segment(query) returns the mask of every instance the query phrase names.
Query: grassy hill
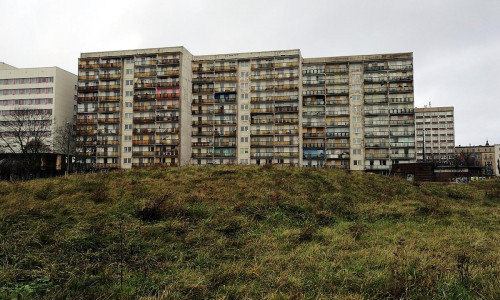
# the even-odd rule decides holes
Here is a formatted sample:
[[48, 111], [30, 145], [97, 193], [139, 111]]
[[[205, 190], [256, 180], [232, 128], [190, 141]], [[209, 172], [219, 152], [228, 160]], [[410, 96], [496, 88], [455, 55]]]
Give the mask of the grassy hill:
[[0, 299], [24, 298], [115, 299], [226, 298], [281, 299], [285, 298], [359, 299], [382, 298], [433, 299], [500, 299], [500, 180], [486, 181], [463, 185], [427, 184], [414, 185], [403, 180], [370, 174], [335, 170], [277, 167], [212, 166], [124, 171], [22, 182], [0, 182]]

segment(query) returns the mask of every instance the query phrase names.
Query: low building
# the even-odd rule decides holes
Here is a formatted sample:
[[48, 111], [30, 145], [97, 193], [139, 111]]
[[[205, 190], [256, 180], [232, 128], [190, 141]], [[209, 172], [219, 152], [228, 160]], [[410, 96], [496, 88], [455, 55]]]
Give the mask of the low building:
[[458, 162], [458, 164], [466, 166], [481, 167], [482, 169], [482, 175], [487, 176], [491, 176], [495, 175], [495, 167], [497, 164], [495, 152], [495, 147], [491, 145], [487, 140], [485, 145], [471, 146], [462, 146], [460, 145], [455, 148], [455, 152]]

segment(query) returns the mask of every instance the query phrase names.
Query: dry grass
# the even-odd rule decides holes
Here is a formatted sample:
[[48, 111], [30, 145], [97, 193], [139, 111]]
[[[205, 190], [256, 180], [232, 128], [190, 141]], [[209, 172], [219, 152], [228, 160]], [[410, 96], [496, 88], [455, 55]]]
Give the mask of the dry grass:
[[224, 298], [281, 299], [285, 298], [350, 299], [397, 298], [416, 299], [500, 299], [500, 293], [500, 197], [500, 181], [485, 181], [467, 185], [422, 184], [417, 186], [398, 179], [366, 174], [333, 170], [277, 167], [218, 166], [205, 168], [191, 167], [126, 171], [15, 183], [0, 182], [0, 299], [25, 298], [100, 298], [182, 299], [189, 298]]

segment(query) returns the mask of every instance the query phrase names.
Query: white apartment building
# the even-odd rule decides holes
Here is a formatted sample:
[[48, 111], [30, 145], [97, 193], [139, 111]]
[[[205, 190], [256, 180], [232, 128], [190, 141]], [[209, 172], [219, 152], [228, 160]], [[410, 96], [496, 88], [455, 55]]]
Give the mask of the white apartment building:
[[[56, 128], [63, 126], [68, 122], [71, 122], [76, 116], [76, 92], [77, 76], [71, 73], [57, 67], [25, 68], [19, 68], [0, 62], [0, 133], [5, 137], [7, 142], [10, 141], [7, 123], [17, 114], [24, 112], [34, 115], [47, 122], [46, 126], [43, 130], [45, 136], [44, 141], [53, 153], [63, 153], [59, 150], [54, 148], [54, 140]], [[5, 152], [10, 152], [5, 147], [5, 142], [0, 140], [0, 144]], [[17, 144], [16, 152], [21, 150]]]
[[417, 142], [416, 151], [417, 149], [417, 161], [420, 162], [424, 161], [429, 162], [442, 162], [440, 163], [452, 162], [455, 158], [455, 143], [454, 120], [454, 107], [425, 107], [423, 108], [415, 108], [415, 130]]

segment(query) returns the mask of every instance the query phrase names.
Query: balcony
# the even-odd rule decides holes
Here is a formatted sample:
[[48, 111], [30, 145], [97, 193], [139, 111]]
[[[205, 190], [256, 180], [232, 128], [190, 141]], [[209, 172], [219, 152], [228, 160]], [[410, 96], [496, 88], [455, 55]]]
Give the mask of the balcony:
[[214, 132], [212, 131], [192, 131], [192, 136], [213, 136], [214, 134]]
[[93, 81], [97, 80], [97, 76], [95, 75], [85, 75], [81, 76], [78, 76], [78, 80], [81, 81]]
[[236, 142], [227, 142], [221, 141], [217, 141], [214, 143], [214, 147], [236, 147]]
[[215, 109], [214, 112], [216, 114], [235, 114], [237, 113], [236, 109]]
[[230, 71], [235, 72], [237, 68], [236, 65], [232, 65], [230, 66], [215, 66], [215, 71], [218, 72], [228, 72]]
[[251, 111], [252, 114], [272, 114], [274, 111], [275, 110], [271, 107], [267, 107], [269, 108], [252, 108]]
[[302, 114], [303, 117], [320, 117], [325, 116], [325, 112], [323, 111], [303, 111]]
[[213, 158], [214, 154], [215, 153], [192, 153], [192, 157], [195, 158]]
[[157, 82], [157, 87], [179, 87], [180, 85], [179, 81], [171, 81], [167, 82]]
[[413, 87], [390, 87], [389, 90], [392, 93], [408, 93], [413, 92]]
[[215, 77], [215, 82], [228, 82], [237, 81], [237, 77], [235, 76], [217, 76], [219, 77]]
[[386, 115], [390, 112], [389, 111], [388, 109], [372, 109], [368, 110], [369, 109], [365, 110], [365, 115]]
[[303, 122], [302, 125], [304, 127], [324, 127], [326, 126], [326, 122]]
[[155, 140], [153, 139], [143, 140], [139, 140], [136, 139], [132, 140], [132, 145], [136, 146], [141, 145], [155, 145]]
[[167, 70], [163, 71], [158, 71], [156, 72], [156, 76], [161, 77], [166, 77], [177, 76], [181, 73], [180, 72], [179, 70]]
[[408, 120], [390, 120], [390, 125], [399, 126], [409, 125], [413, 125], [414, 124], [414, 120], [412, 119]]
[[167, 151], [156, 151], [155, 154], [158, 157], [175, 157], [179, 155], [179, 154], [178, 150], [171, 150]]
[[303, 159], [325, 159], [325, 154], [303, 154]]
[[139, 78], [152, 77], [156, 77], [157, 73], [156, 71], [151, 71], [149, 72], [137, 72], [135, 73], [135, 77]]
[[99, 76], [99, 80], [116, 80], [121, 78], [121, 74], [100, 74]]
[[274, 153], [272, 152], [253, 152], [255, 153], [251, 153], [250, 156], [252, 158], [270, 158], [274, 156]]
[[330, 149], [335, 149], [348, 148], [350, 147], [349, 143], [345, 143], [335, 142], [333, 143], [327, 143], [327, 148]]
[[364, 77], [364, 82], [367, 83], [376, 83], [385, 82], [383, 83], [387, 82], [387, 78], [385, 77]]
[[317, 68], [315, 69], [303, 69], [302, 72], [304, 75], [308, 75], [323, 74], [325, 73], [325, 69], [323, 68]]
[[414, 131], [391, 131], [390, 134], [390, 136], [399, 137], [412, 137], [416, 134], [415, 133]]
[[323, 106], [325, 105], [325, 101], [324, 100], [312, 101], [308, 101], [304, 100], [303, 102], [303, 106]]
[[179, 139], [160, 139], [156, 141], [155, 144], [160, 145], [167, 145], [172, 146], [179, 145]]
[[274, 64], [274, 68], [278, 69], [281, 68], [293, 68], [298, 67], [299, 63], [297, 62], [275, 62]]
[[276, 124], [297, 124], [299, 121], [299, 119], [297, 118], [276, 118], [275, 121]]
[[251, 130], [251, 135], [273, 135], [274, 131], [270, 130]]
[[149, 105], [151, 106], [133, 106], [133, 110], [136, 111], [153, 111], [155, 110], [155, 106], [153, 105]]
[[254, 147], [273, 147], [275, 143], [274, 141], [251, 141], [251, 146]]
[[159, 59], [157, 63], [159, 65], [179, 65], [180, 61], [178, 58], [170, 58], [168, 59]]
[[326, 104], [329, 105], [338, 106], [345, 105], [349, 105], [349, 101], [347, 100], [326, 100]]
[[317, 137], [324, 138], [326, 136], [325, 132], [304, 132], [303, 135], [304, 138], [313, 138]]
[[89, 92], [96, 92], [98, 90], [98, 86], [78, 86], [77, 91], [78, 89], [78, 92], [86, 93]]
[[97, 134], [97, 130], [77, 130], [77, 135], [95, 135]]
[[120, 100], [120, 96], [99, 96], [99, 100], [102, 101], [118, 101]]
[[[415, 153], [410, 153], [406, 154], [402, 153], [400, 154], [392, 154], [390, 155], [391, 159], [414, 159], [416, 158]], [[446, 153], [442, 153], [440, 154], [444, 154]]]
[[389, 79], [390, 82], [408, 82], [413, 80], [413, 76], [412, 75], [409, 75], [405, 76], [390, 76]]
[[87, 70], [91, 69], [95, 69], [99, 68], [99, 64], [95, 63], [90, 63], [86, 64], [79, 64], [79, 69], [83, 69]]
[[349, 79], [347, 78], [342, 78], [338, 79], [327, 79], [325, 83], [328, 85], [331, 85], [344, 84], [344, 85], [349, 83]]
[[366, 148], [389, 148], [389, 143], [385, 142], [366, 142], [365, 145]]
[[157, 64], [157, 60], [155, 59], [150, 58], [148, 59], [143, 59], [145, 60], [139, 59], [141, 60], [135, 60], [134, 65], [138, 67], [146, 67], [155, 66]]
[[274, 130], [274, 134], [277, 135], [298, 135], [299, 133], [298, 129], [287, 129], [285, 130]]
[[120, 90], [121, 86], [118, 84], [114, 84], [116, 85], [99, 85], [99, 90], [101, 91], [105, 91]]
[[135, 157], [142, 156], [155, 156], [155, 152], [147, 151], [133, 151], [132, 155]]
[[332, 110], [327, 110], [326, 113], [327, 116], [346, 116], [350, 115], [350, 114], [349, 110], [338, 110], [330, 111]]
[[100, 63], [99, 66], [101, 68], [121, 68], [121, 62], [107, 62], [103, 63]]
[[179, 116], [156, 116], [156, 121], [161, 122], [178, 122], [179, 120]]
[[119, 123], [120, 121], [120, 119], [118, 118], [98, 118], [98, 123], [107, 124]]
[[366, 65], [365, 64], [364, 69], [365, 72], [378, 71], [388, 70], [388, 67], [383, 65], [381, 66], [370, 66]]
[[323, 149], [325, 148], [325, 144], [323, 143], [304, 143], [303, 146], [303, 148], [310, 149]]
[[175, 99], [175, 100], [179, 99], [179, 93], [160, 93], [156, 95], [157, 100], [158, 99]]
[[149, 116], [147, 117], [133, 117], [133, 122], [136, 123], [154, 123], [155, 121], [155, 117]]
[[396, 148], [413, 148], [415, 147], [415, 143], [413, 142], [391, 142], [390, 145], [391, 147]]
[[119, 111], [119, 107], [99, 107], [98, 110], [100, 113], [108, 113], [117, 112]]
[[192, 115], [211, 115], [215, 112], [214, 111], [213, 109], [204, 109], [202, 110], [192, 110]]
[[330, 66], [325, 68], [325, 73], [346, 73], [350, 70], [346, 67], [332, 67]]
[[83, 147], [96, 146], [95, 141], [76, 141], [76, 147]]
[[337, 95], [348, 95], [349, 93], [349, 89], [327, 89], [326, 92], [326, 94]]
[[156, 83], [152, 82], [154, 83], [135, 83], [134, 86], [135, 89], [147, 89], [156, 88]]
[[194, 73], [195, 72], [200, 73], [205, 72], [212, 72], [216, 69], [212, 66], [204, 66], [198, 67], [200, 66], [194, 67], [194, 65], [192, 69]]
[[77, 124], [97, 124], [97, 119], [77, 119]]
[[213, 143], [209, 142], [192, 142], [192, 147], [213, 147]]
[[96, 153], [98, 157], [118, 157], [118, 152], [105, 152], [99, 151]]
[[302, 92], [303, 96], [318, 95], [323, 95], [325, 94], [325, 90], [323, 89], [321, 90], [306, 90]]
[[349, 122], [341, 121], [329, 121], [331, 122], [327, 122], [326, 125], [328, 127], [345, 127], [349, 126]]
[[192, 99], [192, 103], [195, 104], [212, 104], [216, 102], [214, 98], [210, 99], [199, 99], [195, 98], [197, 99]]
[[274, 157], [279, 158], [299, 158], [299, 152], [274, 152]]
[[379, 88], [365, 88], [364, 91], [365, 94], [386, 94], [388, 90], [386, 87], [381, 87]]
[[97, 101], [98, 99], [98, 97], [96, 96], [80, 96], [77, 98], [79, 102], [89, 101], [90, 102]]
[[214, 91], [216, 93], [223, 93], [236, 92], [236, 87], [226, 87], [224, 88], [215, 88]]
[[118, 145], [120, 144], [118, 140], [112, 140], [102, 139], [104, 140], [100, 140], [96, 141], [96, 145], [103, 146]]
[[214, 120], [202, 120], [200, 121], [192, 121], [192, 125], [195, 126], [213, 126], [214, 124]]
[[405, 65], [389, 65], [389, 70], [413, 70], [413, 65], [409, 64]]
[[145, 93], [147, 94], [138, 94], [134, 95], [134, 100], [155, 100], [156, 98], [156, 94], [149, 94]]
[[329, 138], [337, 138], [348, 137], [350, 136], [350, 132], [327, 132], [326, 137]]
[[179, 105], [156, 105], [154, 106], [156, 110], [178, 110], [180, 109]]
[[214, 88], [203, 88], [193, 87], [192, 92], [195, 93], [212, 93], [214, 92]]
[[251, 66], [251, 70], [264, 69], [270, 69], [274, 68], [274, 63], [272, 62], [268, 62], [266, 63], [262, 63], [252, 64]]
[[369, 132], [365, 132], [365, 137], [388, 137], [389, 135], [389, 131], [373, 131]]
[[388, 103], [388, 100], [385, 96], [384, 98], [372, 99], [364, 99], [364, 103], [368, 105], [386, 104]]
[[98, 129], [97, 132], [97, 134], [102, 135], [114, 135], [119, 134], [119, 130], [117, 129]]
[[365, 155], [365, 159], [387, 159], [389, 158], [389, 154], [387, 153], [377, 153], [369, 154], [369, 153]]

